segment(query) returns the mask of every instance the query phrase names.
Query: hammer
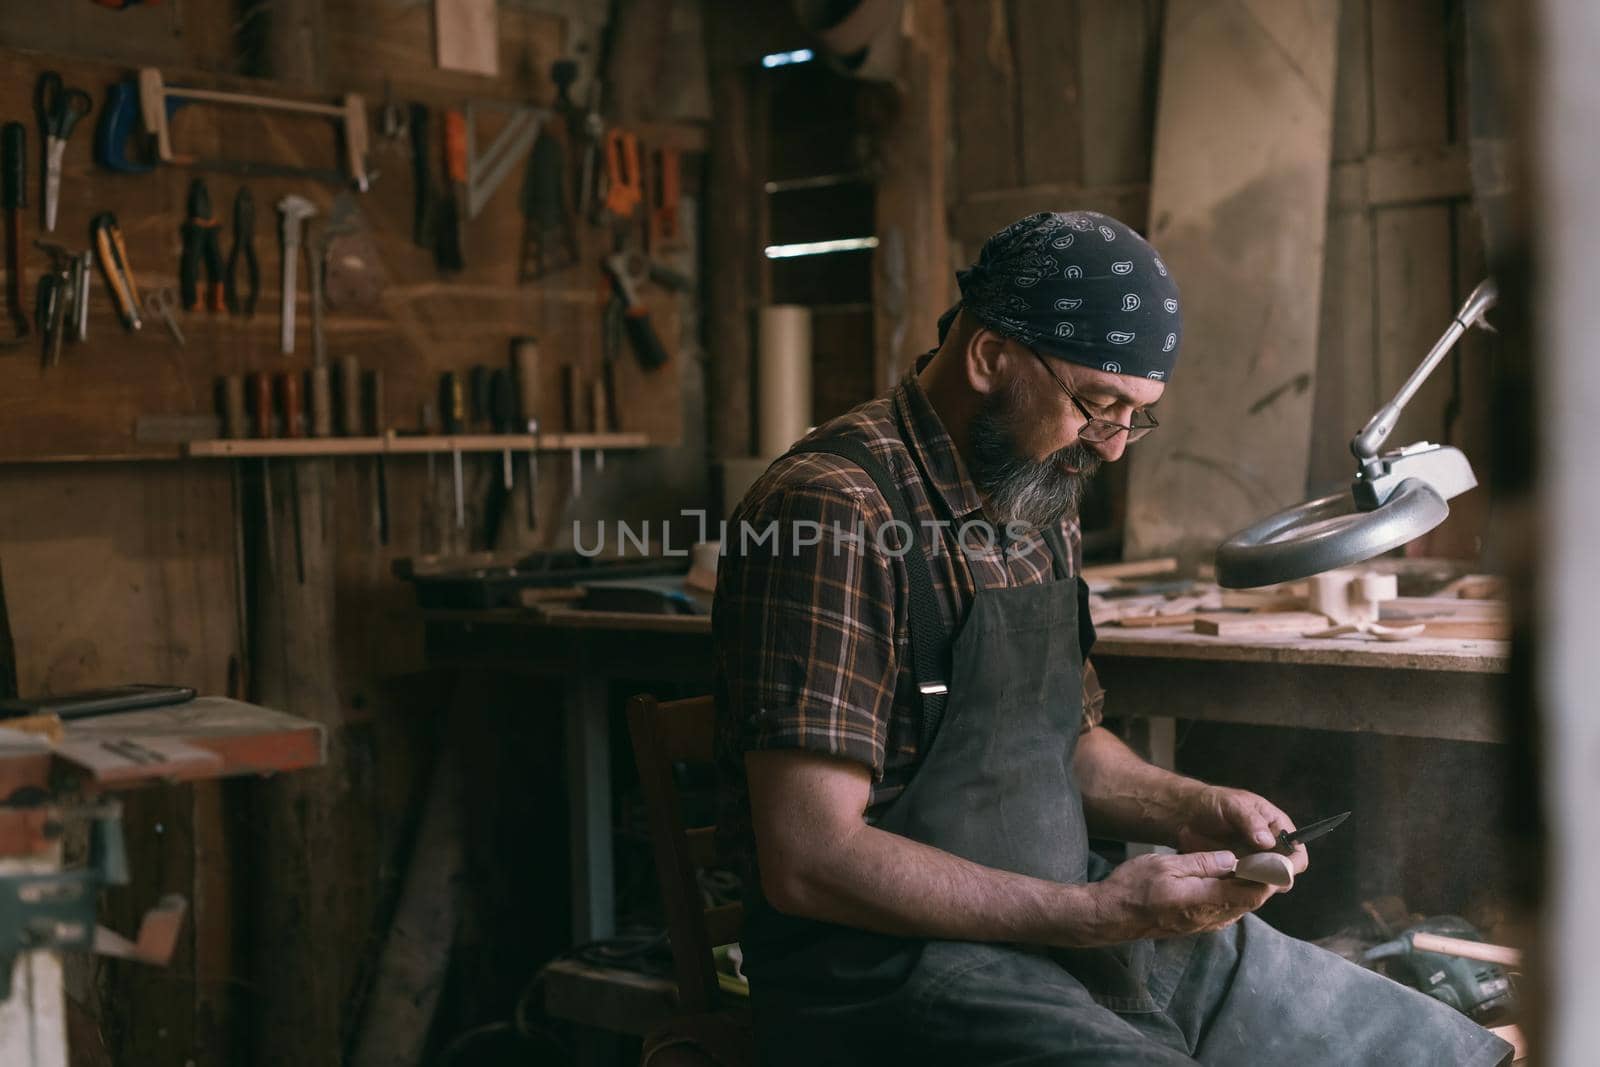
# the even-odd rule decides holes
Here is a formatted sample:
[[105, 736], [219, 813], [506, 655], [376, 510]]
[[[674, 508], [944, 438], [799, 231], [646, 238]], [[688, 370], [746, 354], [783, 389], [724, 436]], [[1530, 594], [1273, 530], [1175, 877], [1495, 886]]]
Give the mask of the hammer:
[[303, 221], [316, 215], [316, 208], [308, 199], [292, 193], [282, 198], [276, 206], [281, 216], [282, 259], [281, 352], [287, 354], [294, 352], [297, 261], [302, 241]]

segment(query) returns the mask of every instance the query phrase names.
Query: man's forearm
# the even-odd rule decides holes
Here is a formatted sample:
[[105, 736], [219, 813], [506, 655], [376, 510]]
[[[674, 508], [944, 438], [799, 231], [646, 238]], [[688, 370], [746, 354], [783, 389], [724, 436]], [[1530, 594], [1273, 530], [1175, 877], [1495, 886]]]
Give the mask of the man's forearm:
[[1106, 943], [1097, 895], [1092, 886], [1060, 884], [979, 865], [903, 836], [863, 824], [829, 846], [827, 864], [795, 865], [807, 873], [786, 884], [763, 884], [770, 901], [781, 911], [887, 934], [917, 938], [1050, 944], [1066, 947]]
[[1096, 726], [1080, 737], [1074, 759], [1074, 768], [1082, 798], [1085, 818], [1091, 834], [1114, 839], [1176, 846], [1176, 835], [1205, 784], [1150, 765], [1107, 729]]

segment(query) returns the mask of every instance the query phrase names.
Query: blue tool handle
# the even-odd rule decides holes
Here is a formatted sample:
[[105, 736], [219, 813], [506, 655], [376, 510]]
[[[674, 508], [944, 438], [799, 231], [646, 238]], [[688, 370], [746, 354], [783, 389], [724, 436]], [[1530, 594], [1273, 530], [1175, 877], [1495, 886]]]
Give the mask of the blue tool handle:
[[95, 160], [102, 166], [114, 172], [136, 174], [147, 173], [155, 169], [155, 163], [132, 159], [127, 156], [128, 140], [137, 133], [140, 122], [137, 83], [131, 79], [113, 84], [108, 88], [106, 101], [97, 127], [94, 148]]

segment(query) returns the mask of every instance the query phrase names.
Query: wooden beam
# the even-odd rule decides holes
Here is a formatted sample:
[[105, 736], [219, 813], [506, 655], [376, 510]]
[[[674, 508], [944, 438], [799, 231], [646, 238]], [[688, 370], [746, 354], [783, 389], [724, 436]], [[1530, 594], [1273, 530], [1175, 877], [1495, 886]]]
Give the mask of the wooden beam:
[[336, 1067], [342, 1061], [344, 1004], [352, 991], [356, 960], [342, 949], [350, 943], [349, 922], [369, 923], [371, 915], [363, 908], [375, 888], [338, 875], [366, 870], [371, 841], [358, 838], [348, 797], [349, 766], [335, 626], [336, 569], [331, 547], [337, 543], [332, 502], [332, 460], [318, 459], [271, 465], [268, 492], [273, 495], [272, 524], [262, 535], [276, 542], [275, 564], [257, 560], [252, 652], [254, 701], [325, 725], [328, 732], [328, 764], [324, 771], [266, 781], [253, 787], [251, 821], [255, 878], [264, 889], [251, 900], [252, 984], [257, 993], [253, 1050], [261, 1062], [294, 1063], [302, 1067]]
[[874, 379], [879, 393], [892, 387], [918, 354], [936, 344], [936, 320], [955, 299], [946, 216], [946, 159], [950, 127], [950, 65], [948, 28], [943, 0], [909, 0], [901, 25], [908, 30], [901, 42], [900, 98], [893, 122], [882, 134], [879, 149], [881, 168], [876, 186], [876, 225], [879, 244], [874, 260]]
[[743, 22], [732, 0], [717, 0], [705, 14], [709, 53], [714, 59], [711, 80], [713, 122], [710, 129], [707, 198], [718, 223], [707, 228], [705, 251], [705, 328], [710, 361], [708, 417], [709, 454], [714, 458], [747, 456], [753, 451], [754, 315], [766, 269], [760, 258], [762, 245], [763, 183], [766, 170], [766, 146], [763, 117], [766, 96], [749, 67], [730, 62], [716, 63], [730, 45], [723, 40]]
[[1398, 149], [1378, 152], [1359, 160], [1335, 164], [1330, 192], [1330, 209], [1337, 212], [1364, 210], [1418, 203], [1468, 199], [1472, 194], [1467, 148], [1463, 143], [1428, 148]]

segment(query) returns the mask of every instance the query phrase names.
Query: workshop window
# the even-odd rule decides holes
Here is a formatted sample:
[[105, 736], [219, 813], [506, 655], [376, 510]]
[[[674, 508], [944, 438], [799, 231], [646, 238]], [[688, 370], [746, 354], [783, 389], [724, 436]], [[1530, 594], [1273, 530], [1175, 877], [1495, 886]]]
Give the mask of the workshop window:
[[770, 80], [768, 128], [783, 133], [769, 137], [765, 197], [767, 220], [765, 261], [770, 303], [809, 306], [813, 317], [813, 419], [820, 423], [874, 396], [872, 291], [875, 191], [861, 119], [863, 84], [842, 76], [823, 62], [779, 64], [762, 72]]

